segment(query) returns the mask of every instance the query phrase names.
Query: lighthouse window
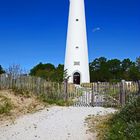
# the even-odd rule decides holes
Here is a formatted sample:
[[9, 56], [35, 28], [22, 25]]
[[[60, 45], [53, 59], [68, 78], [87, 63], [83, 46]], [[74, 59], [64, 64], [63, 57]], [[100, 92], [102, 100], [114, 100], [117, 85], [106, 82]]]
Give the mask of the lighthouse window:
[[75, 61], [74, 64], [75, 66], [79, 66], [80, 64], [80, 62], [79, 61]]
[[76, 21], [79, 21], [79, 19], [76, 19]]

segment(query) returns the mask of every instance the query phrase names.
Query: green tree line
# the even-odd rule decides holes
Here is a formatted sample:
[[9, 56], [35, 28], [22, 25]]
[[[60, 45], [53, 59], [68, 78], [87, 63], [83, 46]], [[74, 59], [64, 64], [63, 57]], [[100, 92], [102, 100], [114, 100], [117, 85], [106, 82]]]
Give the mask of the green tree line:
[[[90, 73], [90, 81], [92, 82], [96, 82], [98, 81], [103, 82], [107, 82], [120, 81], [123, 79], [129, 81], [135, 81], [140, 80], [140, 57], [137, 58], [135, 62], [131, 61], [129, 58], [122, 60], [116, 59], [112, 59], [108, 60], [108, 59], [104, 57], [100, 57], [95, 59], [89, 63]], [[54, 65], [50, 63], [42, 64], [44, 63], [39, 63], [31, 69], [29, 75], [34, 76], [40, 77], [45, 79], [48, 81], [58, 82], [62, 82], [63, 80], [64, 70], [64, 66], [63, 64], [59, 64], [57, 67]], [[5, 73], [5, 72], [0, 64], [0, 74]]]
[[135, 81], [140, 80], [140, 58], [139, 56], [136, 60], [136, 62], [132, 62], [129, 58], [122, 60], [122, 61], [118, 59], [114, 59], [108, 60], [104, 57], [99, 57], [101, 58], [97, 58], [90, 63], [90, 72], [91, 82], [95, 82], [99, 81], [103, 82], [118, 81], [122, 80], [122, 79], [131, 81]]
[[[100, 57], [93, 60], [89, 65], [90, 70], [90, 74], [91, 82], [98, 82], [96, 81], [106, 82], [121, 81], [122, 79], [132, 81], [136, 81], [140, 79], [140, 57], [137, 58], [135, 63], [128, 58], [123, 60], [116, 59], [106, 60], [108, 59], [104, 57]], [[30, 74], [30, 75], [34, 76], [38, 76], [46, 79], [49, 81], [54, 81], [61, 82], [63, 81], [64, 65], [60, 64], [56, 67], [52, 64], [48, 63], [49, 64], [44, 64], [40, 63], [31, 69]]]
[[30, 74], [31, 76], [35, 76], [43, 78], [47, 80], [48, 81], [57, 82], [61, 82], [63, 81], [64, 65], [60, 64], [56, 67], [52, 64], [48, 63], [46, 64], [40, 63], [34, 67], [30, 70]]

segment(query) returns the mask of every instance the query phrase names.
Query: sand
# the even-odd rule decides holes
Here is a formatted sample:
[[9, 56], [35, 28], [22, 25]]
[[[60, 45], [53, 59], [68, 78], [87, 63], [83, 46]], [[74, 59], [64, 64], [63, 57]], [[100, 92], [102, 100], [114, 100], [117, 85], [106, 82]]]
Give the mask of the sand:
[[115, 110], [110, 108], [96, 107], [61, 107], [55, 106], [48, 109], [45, 109], [36, 113], [32, 114], [25, 115], [15, 120], [14, 124], [5, 124], [0, 126], [0, 140], [95, 140], [96, 138], [94, 134], [90, 134], [90, 133], [86, 131], [88, 130], [87, 125], [85, 122], [86, 117], [90, 115], [106, 115], [106, 114], [115, 112]]

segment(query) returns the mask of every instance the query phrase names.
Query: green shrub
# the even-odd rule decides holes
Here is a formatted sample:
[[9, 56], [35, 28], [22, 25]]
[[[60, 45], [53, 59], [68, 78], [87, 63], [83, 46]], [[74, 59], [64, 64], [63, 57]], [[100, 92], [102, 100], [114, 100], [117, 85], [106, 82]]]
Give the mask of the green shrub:
[[119, 113], [115, 114], [112, 119], [107, 122], [108, 126], [109, 124], [109, 128], [106, 132], [104, 140], [140, 140], [140, 97], [134, 97], [131, 101], [124, 106]]
[[22, 96], [26, 98], [30, 98], [31, 97], [31, 93], [27, 90], [15, 88], [11, 89], [13, 90], [14, 94], [18, 96], [18, 95], [21, 96]]
[[38, 99], [43, 102], [46, 103], [51, 104], [55, 104], [61, 106], [69, 106], [73, 104], [74, 103], [70, 100], [66, 101], [62, 99], [60, 99], [53, 97], [55, 98], [50, 98], [46, 95], [44, 94], [42, 94], [38, 96]]
[[12, 109], [12, 105], [11, 100], [5, 97], [0, 97], [3, 99], [1, 100], [0, 101], [1, 101], [0, 108], [0, 114], [6, 114], [10, 113], [11, 109]]

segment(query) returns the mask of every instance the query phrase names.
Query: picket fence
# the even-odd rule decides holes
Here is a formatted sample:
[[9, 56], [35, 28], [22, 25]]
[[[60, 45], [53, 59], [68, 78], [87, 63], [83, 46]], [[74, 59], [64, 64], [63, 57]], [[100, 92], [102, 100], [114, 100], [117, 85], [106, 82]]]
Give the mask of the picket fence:
[[78, 86], [72, 84], [68, 84], [67, 80], [63, 80], [65, 81], [63, 83], [49, 82], [44, 79], [38, 77], [28, 76], [18, 76], [14, 77], [9, 75], [3, 74], [5, 75], [0, 75], [0, 90], [9, 89], [15, 89], [27, 91], [29, 92], [37, 95], [44, 94], [49, 98], [54, 99], [61, 99], [66, 101], [69, 100], [73, 100], [73, 101], [75, 105], [90, 106], [105, 106], [124, 105], [131, 97], [132, 96], [138, 95], [140, 92], [140, 81], [136, 82], [127, 82], [123, 80], [122, 82], [117, 83], [99, 82], [87, 84], [82, 84]]

